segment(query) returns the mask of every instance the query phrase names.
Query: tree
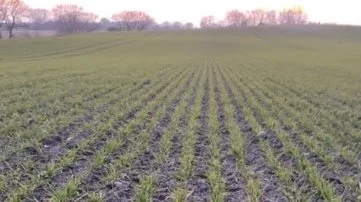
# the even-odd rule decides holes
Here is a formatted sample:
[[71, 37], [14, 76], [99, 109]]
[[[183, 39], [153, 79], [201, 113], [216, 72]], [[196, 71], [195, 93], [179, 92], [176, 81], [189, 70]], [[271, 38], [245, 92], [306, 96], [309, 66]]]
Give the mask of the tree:
[[255, 16], [253, 11], [247, 11], [246, 14], [247, 19], [248, 23], [247, 25], [254, 26], [256, 25], [257, 21], [256, 14]]
[[128, 30], [143, 30], [155, 23], [154, 22], [153, 18], [144, 12], [138, 11], [125, 11], [120, 13], [114, 14], [111, 19], [119, 24], [119, 26], [123, 26]]
[[107, 18], [101, 18], [100, 23], [102, 24], [106, 24], [107, 25], [111, 24], [111, 21]]
[[247, 25], [247, 19], [246, 15], [241, 12], [237, 10], [232, 10], [228, 12], [227, 12], [225, 20], [228, 27], [229, 26], [234, 27], [238, 27]]
[[214, 28], [216, 27], [215, 18], [214, 16], [210, 15], [211, 16], [206, 16], [201, 19], [200, 26], [202, 28]]
[[104, 29], [105, 30], [111, 27], [112, 26], [112, 22], [107, 18], [104, 18], [100, 19], [100, 25], [101, 29]]
[[187, 29], [193, 29], [194, 27], [193, 23], [189, 22], [188, 22], [184, 24], [184, 28]]
[[278, 23], [277, 14], [278, 13], [274, 10], [269, 10], [271, 11], [267, 11], [265, 17], [265, 22], [266, 24], [275, 25]]
[[63, 4], [65, 5], [58, 5], [53, 8], [52, 11], [54, 17], [54, 21], [57, 23], [58, 27], [58, 31], [64, 33], [71, 33], [79, 31], [80, 18], [83, 12], [83, 8], [79, 6], [75, 5], [67, 5]]
[[7, 9], [6, 0], [0, 0], [0, 40], [2, 37], [2, 25], [4, 24], [5, 20], [5, 19], [7, 16]]
[[302, 8], [298, 6], [296, 7], [295, 7], [291, 9], [294, 17], [295, 19], [296, 24], [306, 24], [308, 21], [308, 17], [306, 13], [303, 8]]
[[253, 24], [251, 25], [257, 26], [265, 23], [264, 22], [266, 16], [266, 12], [264, 10], [260, 9], [254, 9], [256, 10], [252, 10], [250, 13], [252, 17], [252, 22]]
[[227, 22], [224, 20], [219, 20], [214, 24], [214, 28], [223, 28], [227, 27]]
[[179, 30], [183, 28], [183, 24], [181, 22], [177, 21], [175, 23], [174, 21], [171, 25], [172, 29], [175, 30]]
[[93, 31], [97, 29], [99, 25], [96, 21], [97, 21], [98, 17], [96, 14], [89, 12], [82, 12], [80, 16], [80, 20], [79, 24], [80, 26], [80, 30], [84, 32], [89, 32]]
[[53, 16], [55, 21], [58, 26], [58, 31], [62, 33], [71, 33], [88, 31], [92, 31], [97, 28], [97, 26], [96, 19], [97, 21], [98, 17], [96, 14], [88, 12], [84, 12], [83, 8], [79, 6], [75, 5], [58, 5], [52, 9]]
[[6, 10], [7, 8], [5, 20], [9, 34], [9, 38], [13, 38], [13, 31], [16, 25], [21, 22], [23, 18], [25, 18], [28, 14], [29, 9], [28, 7], [23, 1], [19, 0], [7, 0], [5, 4], [6, 4]]
[[51, 17], [51, 12], [46, 9], [37, 8], [33, 9], [30, 9], [29, 12], [29, 20], [32, 24], [33, 25], [33, 29], [37, 30], [41, 28], [40, 27], [49, 21]]
[[169, 29], [171, 26], [170, 22], [166, 21], [164, 21], [164, 22], [160, 24], [160, 28], [163, 29]]
[[295, 8], [285, 9], [279, 13], [279, 20], [281, 24], [289, 24], [287, 25], [296, 24], [306, 24], [308, 20], [307, 14], [304, 11], [301, 7], [293, 7]]

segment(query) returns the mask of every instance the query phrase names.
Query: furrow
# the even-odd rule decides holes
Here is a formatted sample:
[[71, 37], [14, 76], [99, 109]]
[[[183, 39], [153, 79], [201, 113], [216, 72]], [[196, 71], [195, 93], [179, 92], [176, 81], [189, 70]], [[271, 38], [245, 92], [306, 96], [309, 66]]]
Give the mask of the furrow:
[[[165, 109], [166, 109], [165, 102], [160, 100], [155, 100], [152, 105], [147, 109], [143, 110], [140, 114], [144, 114], [134, 121], [135, 122], [129, 123], [129, 127], [123, 127], [119, 133], [119, 135], [125, 135], [127, 138], [116, 146], [111, 154], [106, 159], [103, 164], [93, 169], [80, 180], [77, 190], [78, 194], [73, 198], [79, 198], [76, 200], [82, 200], [92, 198], [98, 196], [99, 193], [105, 193], [107, 189], [112, 189], [115, 187], [115, 183], [119, 175], [119, 170], [124, 169], [125, 166], [130, 166], [131, 162], [145, 149], [146, 144], [143, 143], [149, 139], [148, 134], [152, 128], [154, 128], [159, 120], [159, 116], [164, 113]], [[165, 92], [161, 99], [170, 100], [170, 94]], [[173, 89], [179, 88], [179, 83], [168, 90], [171, 92], [177, 92]]]
[[[337, 168], [328, 166], [324, 160], [320, 158], [319, 154], [317, 154], [303, 142], [299, 135], [300, 134], [295, 133], [292, 129], [288, 127], [283, 125], [281, 120], [280, 124], [283, 129], [288, 135], [294, 145], [299, 149], [301, 153], [305, 154], [306, 158], [314, 165], [324, 178], [332, 184], [336, 191], [336, 195], [341, 195], [345, 200], [349, 200], [351, 201], [356, 200], [357, 197], [355, 193], [352, 193], [351, 188], [346, 187], [343, 181], [349, 178], [356, 178], [361, 175], [358, 173], [356, 168], [348, 167], [350, 171], [354, 170], [354, 172], [350, 175], [349, 171], [347, 172], [343, 172]], [[256, 89], [250, 87], [246, 84], [243, 84], [250, 89], [253, 96], [258, 100], [258, 102], [262, 103], [265, 109], [270, 108], [269, 104], [265, 103], [265, 98], [261, 100], [260, 97], [262, 97]], [[355, 187], [354, 190], [358, 190], [358, 187]], [[354, 179], [354, 181], [358, 181], [360, 179]], [[336, 162], [331, 162], [329, 163], [333, 164]]]
[[259, 135], [264, 135], [266, 130], [262, 129], [268, 127], [274, 128], [276, 132], [277, 139], [279, 139], [284, 146], [285, 151], [293, 156], [296, 162], [296, 166], [306, 175], [308, 180], [317, 191], [318, 194], [325, 199], [330, 200], [339, 200], [339, 197], [335, 193], [331, 186], [331, 184], [324, 180], [321, 175], [317, 170], [317, 168], [313, 166], [294, 144], [290, 140], [288, 136], [285, 131], [281, 128], [277, 121], [267, 114], [265, 110], [260, 106], [254, 98], [249, 91], [249, 90], [246, 86], [244, 89], [247, 93], [247, 97], [250, 101], [250, 103], [253, 107], [256, 113], [255, 114], [259, 123], [263, 123], [263, 121], [266, 121], [259, 130]]
[[[306, 104], [300, 103], [298, 101], [299, 98], [297, 96], [291, 103], [283, 101], [281, 105], [282, 113], [288, 112], [289, 114], [293, 115], [294, 119], [291, 123], [296, 122], [296, 126], [302, 128], [302, 130], [318, 139], [324, 146], [327, 150], [336, 150], [336, 152], [340, 152], [341, 154], [340, 158], [345, 158], [346, 162], [348, 160], [348, 156], [341, 156], [344, 154], [341, 150], [349, 150], [350, 154], [354, 156], [354, 159], [350, 159], [350, 163], [353, 163], [358, 160], [356, 159], [360, 154], [358, 150], [360, 137], [355, 128], [352, 127], [349, 122], [345, 121], [343, 123], [339, 123], [338, 119], [347, 120], [341, 116], [337, 115], [336, 112], [330, 113], [327, 111], [310, 106]], [[265, 85], [267, 89], [263, 89], [265, 95], [272, 99], [272, 94], [273, 90], [270, 90], [266, 83]], [[279, 99], [275, 99], [278, 105], [280, 105]], [[335, 139], [338, 141], [327, 141], [331, 138], [331, 139]], [[314, 135], [310, 134], [312, 130], [315, 134]], [[293, 103], [297, 101], [298, 104]], [[336, 113], [336, 116], [332, 115]], [[331, 145], [325, 145], [326, 143]], [[289, 95], [290, 99], [292, 99]]]
[[[121, 201], [135, 200], [137, 198], [141, 198], [146, 196], [137, 195], [136, 189], [138, 184], [133, 182], [141, 181], [139, 182], [141, 183], [148, 180], [152, 181], [155, 179], [151, 176], [142, 177], [157, 167], [157, 161], [159, 161], [160, 149], [161, 145], [160, 144], [163, 136], [174, 120], [171, 119], [173, 115], [179, 107], [179, 103], [184, 99], [184, 94], [188, 91], [192, 81], [194, 80], [195, 74], [194, 72], [189, 78], [185, 85], [181, 88], [179, 88], [179, 92], [174, 95], [169, 104], [165, 109], [164, 113], [161, 118], [151, 132], [149, 140], [146, 144], [147, 146], [145, 151], [140, 154], [131, 167], [131, 170], [121, 170], [121, 176], [115, 183], [123, 186], [117, 186], [113, 189], [109, 190], [106, 194], [105, 199], [107, 201], [112, 201], [116, 200]], [[152, 195], [145, 194], [148, 198]], [[151, 184], [147, 184], [146, 186], [151, 186]], [[143, 186], [141, 184], [138, 186]]]
[[[267, 78], [267, 80], [276, 85], [282, 88], [287, 90], [289, 93], [294, 95], [302, 99], [303, 99], [313, 105], [317, 108], [321, 107], [328, 107], [323, 105], [316, 99], [318, 98], [305, 97], [304, 92], [301, 91], [301, 90], [285, 86], [286, 85], [272, 78]], [[332, 108], [328, 108], [334, 111], [334, 107], [342, 110], [345, 114], [350, 113], [352, 114], [352, 117], [356, 118], [360, 116], [360, 114], [353, 110], [356, 106], [344, 103], [346, 102], [336, 98], [325, 95], [328, 97], [320, 97], [325, 100], [330, 99], [332, 100], [332, 103], [329, 103]], [[319, 95], [314, 94], [313, 96], [318, 97]], [[345, 116], [345, 118], [347, 117], [349, 116]]]
[[[277, 111], [283, 112], [288, 110], [281, 104], [277, 97], [270, 97], [272, 93], [263, 89], [259, 85], [255, 84], [256, 88], [250, 88], [251, 92], [265, 107], [269, 111], [276, 112], [275, 114], [280, 121], [280, 123], [285, 132], [289, 135], [292, 141], [320, 171], [325, 178], [333, 184], [339, 195], [343, 195], [345, 199], [355, 199], [359, 188], [356, 182], [358, 182], [360, 178], [359, 167], [351, 162], [354, 162], [351, 160], [348, 162], [342, 157], [346, 155], [356, 156], [349, 151], [346, 153], [346, 148], [341, 149], [334, 145], [334, 142], [330, 142], [324, 138], [330, 134], [323, 134], [322, 131], [317, 130], [311, 133], [312, 132], [305, 133], [297, 125], [293, 124], [293, 120], [287, 119], [286, 115], [277, 113]], [[332, 146], [327, 146], [325, 142], [329, 142]], [[319, 134], [315, 139], [313, 134]], [[269, 100], [275, 100], [278, 102], [272, 102]], [[243, 85], [247, 86], [250, 84], [246, 83]], [[260, 97], [266, 97], [261, 100]], [[289, 113], [294, 115], [294, 112]], [[265, 95], [266, 92], [269, 95]], [[321, 140], [317, 138], [321, 138]]]
[[179, 168], [176, 172], [174, 177], [176, 178], [177, 182], [175, 190], [172, 191], [171, 198], [175, 201], [184, 201], [188, 199], [188, 197], [192, 191], [188, 186], [188, 182], [194, 174], [195, 169], [193, 165], [196, 159], [195, 154], [197, 135], [199, 133], [201, 126], [200, 117], [202, 114], [202, 104], [205, 93], [204, 88], [208, 79], [207, 74], [209, 74], [203, 66], [202, 71], [201, 82], [197, 89], [196, 98], [193, 110], [190, 113], [190, 119], [188, 122], [188, 126], [184, 133], [184, 137], [180, 159], [180, 163]]
[[[305, 181], [305, 177], [299, 174], [295, 165], [294, 160], [289, 154], [283, 152], [282, 148], [283, 146], [281, 142], [277, 139], [274, 133], [267, 132], [259, 135], [259, 137], [261, 144], [272, 145], [272, 149], [277, 151], [276, 157], [274, 159], [276, 163], [282, 162], [282, 166], [287, 166], [284, 168], [290, 168], [285, 170], [278, 170], [274, 167], [276, 170], [275, 174], [286, 186], [290, 186], [290, 189], [283, 187], [289, 200], [297, 200], [297, 191], [304, 191], [305, 187], [309, 192], [309, 186], [307, 181]], [[235, 117], [243, 133], [250, 133], [253, 131], [262, 132], [261, 127], [258, 123], [251, 109], [248, 108], [247, 104], [247, 100], [243, 92], [235, 88], [238, 85], [229, 85], [226, 81], [226, 77], [223, 71], [220, 71], [221, 76], [223, 81], [224, 81], [226, 90], [228, 95], [231, 99], [232, 104], [236, 112]], [[265, 150], [266, 154], [266, 158], [270, 154], [269, 150]], [[307, 200], [310, 198], [302, 192], [301, 195], [304, 195]], [[227, 74], [227, 78], [231, 78], [231, 82], [234, 82], [231, 77]], [[268, 159], [270, 166], [274, 165]], [[284, 176], [281, 174], [286, 174], [285, 178], [281, 178]], [[289, 179], [295, 182], [290, 183]], [[242, 164], [247, 164], [244, 162], [242, 162]], [[235, 99], [236, 96], [239, 99]], [[293, 174], [286, 175], [290, 173]], [[240, 153], [244, 151], [240, 151]]]
[[[70, 166], [54, 177], [52, 181], [48, 183], [50, 187], [40, 187], [38, 193], [36, 189], [34, 195], [41, 195], [48, 190], [53, 190], [50, 195], [54, 198], [58, 197], [57, 194], [62, 193], [64, 184], [65, 189], [74, 182], [74, 178], [79, 182], [91, 172], [87, 168], [97, 168], [103, 163], [105, 163], [106, 158], [112, 158], [112, 152], [109, 153], [108, 149], [104, 149], [112, 145], [113, 139], [117, 134], [112, 134], [112, 132], [120, 130], [121, 128], [128, 129], [130, 125], [134, 130], [127, 132], [132, 134], [136, 130], [140, 130], [140, 127], [134, 127], [135, 122], [131, 122], [134, 120], [142, 120], [138, 118], [143, 115], [148, 111], [148, 113], [155, 113], [160, 107], [159, 102], [164, 99], [169, 89], [178, 87], [180, 81], [187, 78], [187, 74], [180, 75], [178, 80], [174, 85], [168, 83], [163, 85], [144, 100], [139, 102], [135, 108], [121, 118], [117, 120], [110, 131], [105, 132], [105, 135], [95, 139], [87, 144], [86, 148], [79, 152], [82, 155], [87, 157], [80, 156]], [[119, 137], [121, 142], [126, 143], [127, 139]], [[149, 112], [147, 106], [150, 106], [151, 110]], [[171, 79], [171, 83], [175, 81]], [[99, 152], [91, 152], [93, 151], [101, 151]], [[117, 146], [122, 146], [122, 143]], [[160, 100], [156, 99], [160, 97]]]
[[[274, 176], [274, 171], [268, 164], [265, 155], [264, 151], [262, 151], [259, 144], [260, 140], [258, 136], [257, 130], [251, 128], [247, 121], [245, 119], [244, 114], [239, 106], [238, 106], [230, 86], [231, 85], [226, 82], [231, 79], [225, 77], [223, 73], [219, 73], [222, 75], [222, 79], [230, 97], [233, 99], [232, 102], [237, 112], [235, 115], [238, 123], [244, 136], [246, 149], [245, 154], [245, 164], [248, 170], [251, 179], [248, 183], [248, 191], [252, 202], [256, 200], [275, 201], [287, 201], [286, 198], [280, 189], [280, 183], [278, 179]], [[257, 191], [257, 185], [258, 185], [261, 192]]]
[[222, 156], [224, 153], [222, 150], [222, 138], [219, 136], [224, 136], [228, 132], [224, 124], [224, 116], [223, 112], [219, 105], [217, 98], [217, 92], [218, 88], [215, 84], [214, 64], [213, 66], [214, 61], [210, 61], [208, 65], [211, 70], [209, 70], [209, 86], [210, 90], [209, 97], [209, 120], [208, 124], [209, 130], [209, 137], [210, 143], [208, 147], [211, 154], [211, 158], [209, 161], [209, 167], [207, 171], [207, 178], [210, 184], [212, 192], [211, 193], [211, 201], [224, 201], [226, 193], [226, 185], [223, 178], [222, 171], [223, 171]]
[[[212, 69], [215, 82], [216, 82], [214, 90], [215, 91], [216, 99], [218, 110], [218, 120], [220, 123], [220, 127], [218, 132], [221, 137], [221, 143], [220, 147], [221, 151], [222, 175], [225, 183], [225, 188], [226, 194], [224, 200], [227, 201], [232, 201], [236, 202], [241, 201], [248, 201], [247, 188], [247, 182], [244, 175], [242, 178], [240, 166], [237, 165], [237, 161], [244, 161], [244, 156], [240, 156], [239, 155], [237, 159], [236, 153], [233, 153], [231, 149], [233, 145], [232, 145], [231, 141], [239, 143], [235, 147], [244, 147], [243, 142], [240, 137], [235, 137], [239, 132], [236, 127], [235, 128], [236, 123], [233, 119], [233, 112], [230, 106], [230, 102], [227, 96], [223, 90], [224, 86], [220, 83], [219, 79], [219, 69], [214, 65]], [[243, 158], [242, 160], [238, 158]]]
[[210, 143], [209, 136], [208, 120], [209, 100], [209, 67], [207, 61], [205, 65], [206, 71], [206, 75], [207, 79], [204, 88], [204, 94], [202, 98], [201, 113], [198, 120], [200, 125], [200, 127], [197, 132], [197, 137], [195, 145], [194, 154], [193, 170], [192, 176], [187, 183], [187, 188], [190, 194], [188, 200], [191, 201], [209, 201], [212, 193], [211, 187], [209, 182], [207, 178], [208, 163], [211, 157], [211, 154], [208, 148]]
[[[102, 125], [91, 126], [95, 128], [98, 127], [96, 134], [92, 135], [89, 131], [85, 130], [85, 132], [79, 133], [79, 137], [81, 137], [81, 139], [78, 138], [68, 139], [64, 147], [51, 147], [52, 150], [47, 152], [45, 158], [40, 159], [39, 163], [33, 164], [26, 164], [27, 166], [23, 166], [18, 169], [32, 168], [32, 171], [41, 172], [41, 175], [34, 173], [29, 172], [30, 170], [24, 172], [20, 172], [26, 174], [19, 178], [23, 183], [27, 181], [29, 182], [27, 192], [37, 187], [41, 184], [46, 184], [48, 180], [55, 177], [56, 173], [62, 169], [66, 169], [79, 153], [78, 152], [88, 146], [91, 142], [95, 142], [95, 145], [98, 137], [101, 138], [104, 129], [104, 128], [108, 127], [110, 123], [115, 127], [121, 127], [118, 125], [126, 120], [133, 118], [135, 113], [139, 112], [139, 111], [144, 104], [149, 102], [153, 100], [156, 96], [168, 86], [168, 83], [172, 82], [173, 77], [170, 77], [167, 83], [163, 84], [159, 83], [157, 88], [154, 89], [154, 91], [143, 95], [144, 99], [132, 103], [133, 107], [129, 106], [126, 112], [121, 113], [116, 117], [119, 117], [106, 123]], [[10, 194], [11, 197], [24, 197], [25, 190], [15, 190], [14, 194]], [[87, 140], [80, 143], [80, 140], [90, 136]], [[18, 186], [18, 182], [15, 181], [13, 186]], [[104, 120], [99, 121], [105, 121], [110, 119], [108, 117]], [[43, 173], [40, 171], [46, 171], [46, 173]], [[49, 176], [48, 171], [52, 174]], [[180, 75], [175, 75], [174, 78], [178, 76]], [[130, 101], [125, 101], [125, 103], [129, 102]], [[122, 104], [117, 107], [123, 106]], [[20, 186], [24, 188], [24, 185]], [[56, 149], [56, 152], [53, 150]], [[59, 163], [60, 167], [58, 165]]]
[[[107, 102], [107, 103], [93, 110], [87, 114], [83, 116], [74, 119], [69, 125], [59, 129], [51, 135], [45, 137], [40, 141], [43, 144], [40, 151], [36, 147], [26, 144], [23, 149], [18, 149], [11, 155], [5, 159], [6, 165], [1, 164], [0, 167], [1, 172], [2, 172], [10, 167], [13, 168], [21, 167], [18, 164], [22, 162], [22, 159], [29, 159], [29, 156], [36, 161], [48, 161], [45, 159], [51, 159], [48, 157], [44, 158], [44, 155], [47, 156], [55, 157], [61, 153], [60, 150], [70, 144], [69, 142], [75, 138], [74, 135], [79, 135], [85, 136], [84, 132], [77, 131], [85, 125], [91, 123], [98, 117], [113, 107], [122, 100], [124, 100], [128, 97], [133, 96], [137, 98], [138, 96], [143, 94], [153, 87], [159, 84], [159, 82], [155, 82], [151, 85], [151, 80], [145, 80], [133, 88], [125, 92], [120, 96]], [[167, 74], [160, 73], [160, 77], [161, 75], [167, 76]], [[174, 78], [177, 76], [175, 74]]]
[[176, 176], [181, 164], [180, 160], [181, 156], [182, 148], [184, 148], [185, 137], [184, 136], [190, 121], [190, 115], [195, 103], [197, 98], [197, 91], [199, 87], [202, 77], [201, 72], [196, 79], [196, 83], [193, 85], [191, 93], [187, 102], [186, 107], [184, 107], [184, 111], [180, 118], [175, 123], [173, 127], [172, 127], [175, 131], [171, 130], [167, 133], [172, 133], [171, 147], [169, 150], [168, 158], [160, 167], [160, 168], [154, 171], [155, 181], [157, 185], [156, 189], [152, 197], [153, 201], [171, 201], [172, 197], [172, 194], [176, 188], [177, 182]]

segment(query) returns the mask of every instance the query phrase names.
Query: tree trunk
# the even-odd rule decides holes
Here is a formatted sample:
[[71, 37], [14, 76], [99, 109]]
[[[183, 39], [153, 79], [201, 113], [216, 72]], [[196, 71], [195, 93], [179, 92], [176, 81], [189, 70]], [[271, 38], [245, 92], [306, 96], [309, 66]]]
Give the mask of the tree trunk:
[[10, 39], [14, 37], [13, 32], [13, 27], [12, 27], [10, 28], [9, 29], [9, 37]]
[[14, 37], [13, 32], [13, 30], [15, 26], [15, 16], [13, 16], [12, 19], [11, 23], [8, 27], [9, 34], [9, 38], [12, 39]]

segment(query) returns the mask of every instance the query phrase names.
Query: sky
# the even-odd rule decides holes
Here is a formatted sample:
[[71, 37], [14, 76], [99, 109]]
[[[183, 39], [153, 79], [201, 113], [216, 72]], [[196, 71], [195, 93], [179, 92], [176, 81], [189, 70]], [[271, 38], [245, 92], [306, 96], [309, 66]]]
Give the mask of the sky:
[[224, 18], [225, 14], [228, 10], [235, 9], [244, 11], [258, 8], [269, 9], [275, 9], [280, 10], [284, 8], [296, 6], [302, 6], [308, 14], [310, 21], [314, 22], [331, 23], [348, 24], [361, 25], [361, 13], [360, 11], [361, 1], [357, 0], [251, 0], [164, 0], [104, 0], [100, 1], [92, 0], [23, 0], [30, 6], [36, 8], [45, 8], [50, 9], [58, 4], [76, 4], [82, 6], [87, 11], [91, 11], [97, 14], [101, 17], [111, 18], [112, 14], [126, 10], [138, 10], [146, 12], [154, 18], [159, 23], [166, 21], [192, 22], [198, 24], [202, 16], [211, 15], [215, 16], [220, 20]]

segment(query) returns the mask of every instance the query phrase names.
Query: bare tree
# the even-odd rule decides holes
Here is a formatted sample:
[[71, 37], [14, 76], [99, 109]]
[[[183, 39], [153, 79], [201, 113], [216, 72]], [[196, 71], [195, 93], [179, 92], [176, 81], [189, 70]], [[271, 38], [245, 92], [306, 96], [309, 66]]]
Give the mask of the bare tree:
[[6, 2], [7, 4], [6, 0], [0, 0], [0, 40], [2, 37], [2, 27], [4, 23], [7, 16], [7, 6]]
[[7, 25], [7, 29], [9, 33], [9, 38], [13, 38], [14, 37], [13, 32], [14, 29], [17, 24], [21, 22], [23, 18], [25, 18], [28, 14], [29, 9], [28, 7], [23, 1], [19, 0], [8, 0], [7, 3], [7, 12], [6, 10], [7, 15], [5, 19], [6, 25]]
[[194, 27], [193, 23], [189, 22], [188, 22], [184, 24], [184, 28], [187, 29], [193, 29]]
[[175, 22], [173, 22], [171, 26], [173, 30], [179, 30], [183, 28], [183, 24], [181, 22], [177, 21]]
[[247, 25], [251, 26], [255, 26], [257, 22], [257, 21], [256, 17], [252, 11], [246, 11], [246, 17], [248, 22]]
[[160, 28], [163, 29], [168, 29], [172, 26], [171, 25], [169, 21], [164, 21], [164, 22], [160, 24]]
[[225, 20], [228, 26], [232, 26], [233, 27], [249, 25], [252, 26], [256, 26], [264, 24], [269, 24], [273, 25], [280, 24], [306, 24], [308, 20], [306, 12], [300, 7], [294, 7], [289, 9], [285, 9], [280, 12], [273, 10], [268, 10], [257, 9], [249, 11], [245, 13], [237, 10], [233, 10], [229, 11], [226, 15]]
[[102, 18], [100, 21], [100, 25], [101, 29], [105, 30], [109, 29], [112, 25], [112, 23], [109, 19], [105, 18]]
[[79, 31], [80, 27], [80, 19], [83, 12], [83, 8], [79, 6], [75, 5], [56, 5], [52, 10], [55, 22], [56, 22], [58, 27], [58, 31], [64, 33], [73, 33]]
[[227, 27], [227, 22], [224, 20], [219, 20], [214, 24], [214, 28], [223, 28]]
[[215, 17], [211, 15], [210, 16], [206, 16], [201, 19], [200, 26], [202, 28], [215, 28], [216, 26]]
[[256, 26], [264, 24], [264, 21], [266, 17], [266, 12], [264, 10], [260, 9], [256, 9], [252, 11], [251, 12], [252, 16], [253, 14], [254, 21], [254, 25]]
[[154, 22], [153, 18], [144, 12], [138, 11], [123, 11], [125, 12], [118, 13], [113, 15], [112, 18], [113, 21], [118, 22], [119, 25], [123, 25], [128, 30], [143, 30], [155, 23]]
[[97, 21], [98, 17], [96, 14], [89, 12], [84, 12], [83, 8], [79, 6], [75, 5], [58, 5], [52, 9], [52, 14], [53, 12], [54, 19], [58, 26], [58, 30], [63, 33], [67, 33], [84, 32], [94, 31], [98, 26], [98, 25]]
[[304, 9], [298, 6], [293, 8], [292, 9], [296, 24], [306, 24], [308, 22], [308, 18], [307, 14], [304, 10]]
[[269, 10], [271, 11], [267, 11], [265, 15], [265, 21], [264, 21], [266, 24], [275, 25], [278, 23], [277, 14], [278, 13], [274, 10]]
[[100, 25], [96, 22], [98, 18], [98, 15], [95, 14], [90, 12], [82, 12], [80, 16], [80, 30], [84, 32], [90, 32], [96, 30], [98, 27]]
[[48, 10], [46, 9], [36, 8], [34, 9], [30, 9], [29, 12], [29, 19], [30, 21], [33, 25], [33, 29], [37, 30], [43, 25], [51, 19], [51, 12]]
[[296, 24], [306, 24], [308, 20], [307, 14], [304, 11], [301, 7], [293, 7], [295, 8], [285, 9], [279, 13], [279, 18], [280, 24], [289, 24], [287, 25]]
[[228, 12], [227, 12], [226, 16], [225, 21], [228, 27], [229, 26], [234, 27], [238, 27], [247, 25], [247, 18], [245, 14], [237, 10], [232, 10]]

